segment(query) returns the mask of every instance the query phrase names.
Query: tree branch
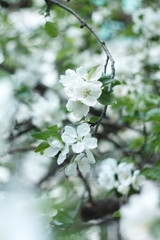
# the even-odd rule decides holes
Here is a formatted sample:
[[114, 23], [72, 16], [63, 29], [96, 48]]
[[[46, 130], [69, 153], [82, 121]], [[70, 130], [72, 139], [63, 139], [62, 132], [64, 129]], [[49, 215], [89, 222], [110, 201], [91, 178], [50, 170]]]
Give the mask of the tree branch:
[[93, 202], [92, 195], [91, 194], [91, 190], [87, 180], [82, 174], [78, 167], [77, 168], [79, 177], [81, 178], [88, 192], [89, 198], [88, 197], [88, 202], [94, 203]]
[[104, 51], [106, 55], [106, 59], [105, 68], [106, 69], [108, 62], [108, 58], [111, 62], [111, 78], [114, 78], [115, 74], [115, 62], [107, 47], [105, 43], [99, 36], [93, 28], [82, 18], [72, 9], [60, 2], [56, 0], [45, 0], [48, 7], [49, 5], [49, 8], [51, 4], [54, 4], [64, 9], [69, 12], [73, 15], [80, 21], [81, 25], [80, 27], [82, 28], [85, 27], [94, 35], [101, 45], [101, 46]]

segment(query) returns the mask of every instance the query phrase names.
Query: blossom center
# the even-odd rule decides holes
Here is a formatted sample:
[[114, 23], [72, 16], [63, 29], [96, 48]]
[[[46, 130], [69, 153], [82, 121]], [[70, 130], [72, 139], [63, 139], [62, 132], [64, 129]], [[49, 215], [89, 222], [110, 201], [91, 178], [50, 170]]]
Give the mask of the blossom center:
[[86, 96], [90, 95], [91, 91], [88, 89], [87, 89], [83, 91], [84, 97], [88, 97]]
[[75, 139], [78, 141], [82, 141], [83, 137], [81, 136], [79, 136]]

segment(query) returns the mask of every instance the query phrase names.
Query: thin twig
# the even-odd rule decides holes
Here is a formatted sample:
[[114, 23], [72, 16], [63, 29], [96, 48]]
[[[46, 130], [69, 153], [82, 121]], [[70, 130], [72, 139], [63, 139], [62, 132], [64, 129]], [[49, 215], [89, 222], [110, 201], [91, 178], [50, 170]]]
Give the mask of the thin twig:
[[86, 188], [88, 192], [89, 197], [88, 200], [89, 202], [93, 202], [92, 195], [91, 194], [91, 190], [89, 184], [87, 180], [82, 174], [78, 167], [77, 168], [79, 176], [82, 180], [85, 185]]
[[[104, 51], [106, 55], [107, 60], [106, 61], [107, 65], [108, 63], [108, 57], [111, 62], [111, 77], [113, 80], [115, 73], [115, 62], [107, 47], [105, 43], [99, 36], [93, 28], [82, 18], [72, 9], [60, 2], [56, 0], [47, 0], [46, 3], [50, 5], [51, 3], [56, 5], [64, 9], [69, 12], [73, 15], [80, 21], [81, 25], [80, 27], [82, 28], [85, 27], [94, 35], [101, 45], [101, 46]], [[106, 65], [105, 63], [105, 67], [106, 69]]]
[[32, 151], [36, 149], [36, 146], [28, 146], [26, 147], [21, 147], [9, 150], [8, 153], [8, 154], [12, 154], [17, 152], [21, 152]]
[[100, 115], [98, 122], [97, 120], [96, 124], [93, 134], [94, 135], [97, 133], [99, 126], [106, 113], [107, 107], [107, 105], [106, 105], [103, 110], [101, 116]]

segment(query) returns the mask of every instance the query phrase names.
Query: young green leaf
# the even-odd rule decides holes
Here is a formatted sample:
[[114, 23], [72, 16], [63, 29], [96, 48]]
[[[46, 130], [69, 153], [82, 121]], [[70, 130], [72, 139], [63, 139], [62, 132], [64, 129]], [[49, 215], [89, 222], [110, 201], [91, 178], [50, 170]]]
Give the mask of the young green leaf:
[[99, 65], [97, 65], [95, 66], [90, 69], [89, 68], [88, 75], [89, 80], [90, 78], [94, 72], [95, 72]]
[[47, 127], [47, 129], [52, 130], [58, 132], [58, 126], [56, 125], [52, 125], [54, 126]]
[[57, 37], [58, 33], [58, 30], [56, 25], [55, 24], [55, 23], [50, 22], [46, 22], [45, 26], [45, 30], [48, 35], [52, 38], [53, 38]]
[[95, 116], [94, 116], [90, 118], [89, 122], [92, 123], [96, 123], [99, 119], [99, 117]]
[[35, 151], [35, 152], [39, 152], [43, 151], [49, 147], [49, 144], [47, 142], [43, 142], [39, 144]]
[[102, 91], [102, 93], [98, 100], [101, 104], [106, 105], [110, 105], [115, 104], [118, 102], [112, 97], [114, 96], [110, 93], [109, 93], [107, 88], [104, 88]]
[[50, 130], [46, 130], [48, 131], [40, 132], [35, 132], [31, 134], [31, 136], [37, 139], [46, 140], [51, 137], [54, 137], [60, 140], [61, 140], [61, 135], [56, 131]]

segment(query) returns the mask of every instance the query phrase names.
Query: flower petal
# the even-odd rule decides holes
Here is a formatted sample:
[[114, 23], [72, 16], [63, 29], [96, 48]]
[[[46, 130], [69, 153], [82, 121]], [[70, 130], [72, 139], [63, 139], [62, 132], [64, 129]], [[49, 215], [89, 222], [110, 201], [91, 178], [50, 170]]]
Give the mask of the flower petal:
[[72, 163], [65, 168], [65, 174], [68, 176], [76, 175], [77, 169], [77, 165], [74, 161], [74, 163]]
[[72, 149], [74, 153], [79, 153], [83, 152], [84, 148], [84, 142], [78, 142], [72, 145]]
[[44, 154], [49, 157], [53, 157], [61, 150], [58, 148], [54, 148], [50, 147], [44, 150]]
[[62, 135], [62, 139], [65, 143], [70, 144], [74, 143], [75, 142], [75, 138], [71, 136], [64, 132]]
[[82, 161], [78, 162], [78, 167], [81, 172], [86, 173], [90, 172], [90, 165], [87, 161], [84, 160], [86, 159], [85, 157], [83, 162], [83, 158]]
[[92, 149], [96, 148], [97, 146], [97, 139], [95, 138], [93, 138], [89, 136], [85, 136], [84, 139], [85, 145], [86, 143], [87, 148]]
[[74, 138], [78, 137], [77, 136], [77, 134], [75, 128], [68, 126], [66, 126], [65, 129], [65, 133], [66, 133]]
[[78, 136], [85, 136], [90, 132], [90, 128], [89, 124], [85, 123], [82, 124], [77, 127], [77, 130]]
[[86, 149], [87, 156], [88, 160], [89, 163], [94, 164], [95, 163], [95, 159], [93, 154], [92, 153], [89, 149]]

